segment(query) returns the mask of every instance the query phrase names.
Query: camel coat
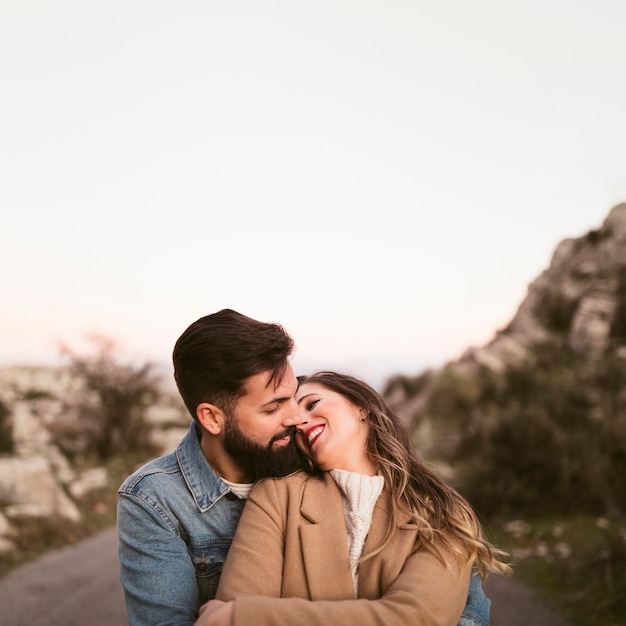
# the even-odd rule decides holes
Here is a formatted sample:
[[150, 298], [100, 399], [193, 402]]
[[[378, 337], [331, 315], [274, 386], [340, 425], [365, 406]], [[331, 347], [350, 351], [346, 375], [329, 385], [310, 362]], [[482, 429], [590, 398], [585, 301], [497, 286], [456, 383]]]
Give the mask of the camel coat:
[[[409, 626], [456, 626], [466, 604], [471, 568], [442, 549], [448, 567], [427, 550], [413, 551], [417, 536], [417, 527], [411, 523], [408, 513], [400, 522], [392, 543], [376, 556], [362, 563], [359, 572], [359, 598], [355, 599], [348, 553], [348, 544], [341, 492], [331, 476], [313, 477], [301, 472], [285, 478], [261, 480], [252, 490], [240, 521], [221, 576], [216, 599], [235, 600], [233, 626], [297, 626], [356, 624], [360, 626]], [[381, 543], [388, 519], [387, 492], [383, 491], [374, 510], [371, 528], [365, 543], [364, 555]]]

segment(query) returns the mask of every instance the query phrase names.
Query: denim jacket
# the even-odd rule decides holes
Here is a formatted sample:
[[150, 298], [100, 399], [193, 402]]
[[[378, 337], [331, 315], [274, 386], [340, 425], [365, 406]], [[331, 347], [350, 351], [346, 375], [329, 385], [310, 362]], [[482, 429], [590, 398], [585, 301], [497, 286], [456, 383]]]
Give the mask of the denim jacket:
[[[196, 620], [199, 605], [214, 597], [222, 568], [243, 508], [244, 504], [215, 473], [202, 453], [194, 421], [175, 452], [149, 462], [127, 478], [118, 491], [118, 527], [122, 585], [124, 590], [130, 626], [192, 626]], [[480, 577], [475, 575], [471, 579], [467, 605], [458, 626], [489, 626], [490, 601], [484, 593]]]
[[484, 592], [481, 578], [479, 574], [475, 573], [471, 577], [467, 602], [458, 626], [489, 626], [490, 622], [490, 610], [491, 602]]
[[211, 468], [200, 447], [199, 436], [194, 421], [175, 452], [149, 462], [127, 478], [118, 491], [118, 527], [122, 585], [124, 589], [130, 626], [165, 624], [179, 626], [195, 624], [199, 605], [214, 597], [221, 571], [245, 502], [236, 496]]

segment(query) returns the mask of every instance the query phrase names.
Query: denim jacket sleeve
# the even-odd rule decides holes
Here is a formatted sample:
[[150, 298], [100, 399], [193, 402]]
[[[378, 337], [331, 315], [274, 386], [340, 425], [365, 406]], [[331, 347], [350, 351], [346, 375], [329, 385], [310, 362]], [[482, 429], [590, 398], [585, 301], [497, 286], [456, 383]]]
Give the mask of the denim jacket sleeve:
[[458, 626], [489, 626], [490, 622], [490, 608], [491, 602], [484, 592], [481, 577], [475, 572], [471, 578], [467, 602]]
[[119, 553], [121, 568], [120, 576], [125, 593], [128, 616], [131, 626], [155, 626], [159, 624], [174, 626], [193, 625], [197, 617], [199, 600], [194, 567], [184, 539], [160, 517], [138, 495], [120, 494], [118, 504]]
[[175, 451], [148, 462], [125, 480], [118, 492], [118, 521], [120, 576], [131, 626], [185, 626], [195, 624], [200, 604], [214, 597], [227, 553], [244, 504], [215, 473], [202, 453], [196, 428], [193, 423]]

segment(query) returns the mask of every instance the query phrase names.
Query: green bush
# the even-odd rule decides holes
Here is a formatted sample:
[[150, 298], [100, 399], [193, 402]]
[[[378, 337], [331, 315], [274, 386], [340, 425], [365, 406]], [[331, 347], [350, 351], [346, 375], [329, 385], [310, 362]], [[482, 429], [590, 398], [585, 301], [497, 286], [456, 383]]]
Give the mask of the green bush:
[[494, 523], [490, 530], [496, 529], [493, 540], [511, 554], [516, 578], [539, 590], [550, 601], [560, 607], [575, 626], [594, 626], [599, 623], [608, 626], [622, 626], [626, 612], [626, 518], [598, 518], [591, 516], [577, 515], [569, 517], [547, 517], [529, 522], [518, 518], [507, 523]]
[[424, 410], [436, 427], [439, 422], [450, 424], [456, 418], [460, 442], [449, 461], [456, 468], [456, 479], [472, 503], [488, 515], [513, 514], [530, 516], [582, 511], [598, 515], [626, 513], [626, 361], [609, 356], [605, 360], [589, 365], [570, 353], [561, 341], [537, 349], [529, 362], [498, 375], [483, 371], [472, 379], [444, 376], [439, 379], [439, 386], [431, 390], [431, 400]]

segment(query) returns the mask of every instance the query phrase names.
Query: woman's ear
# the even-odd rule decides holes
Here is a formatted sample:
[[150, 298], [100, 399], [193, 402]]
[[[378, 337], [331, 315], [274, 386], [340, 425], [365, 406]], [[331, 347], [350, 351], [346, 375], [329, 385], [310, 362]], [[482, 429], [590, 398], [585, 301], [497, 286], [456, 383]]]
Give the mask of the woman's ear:
[[218, 407], [209, 403], [200, 403], [196, 409], [196, 415], [199, 422], [203, 428], [213, 435], [218, 435], [223, 431], [225, 422], [225, 416], [222, 410]]

